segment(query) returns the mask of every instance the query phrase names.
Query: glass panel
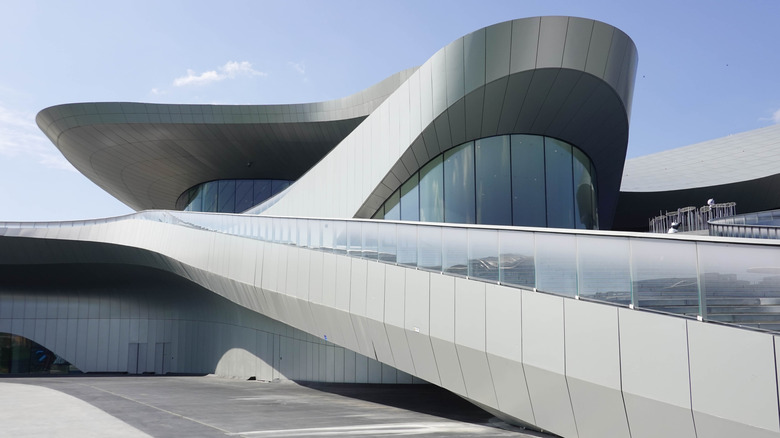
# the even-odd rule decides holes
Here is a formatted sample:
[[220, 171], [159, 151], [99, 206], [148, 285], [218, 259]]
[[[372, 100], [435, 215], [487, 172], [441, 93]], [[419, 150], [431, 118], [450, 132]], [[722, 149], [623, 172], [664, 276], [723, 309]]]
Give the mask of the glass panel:
[[697, 264], [695, 243], [669, 240], [641, 239], [630, 239], [632, 262], [634, 300], [637, 306], [666, 312], [696, 316], [699, 311], [698, 299]]
[[412, 177], [403, 184], [401, 188], [401, 220], [408, 221], [420, 221], [419, 200], [419, 193], [418, 182], [419, 174], [415, 173]]
[[308, 221], [309, 225], [309, 247], [315, 249], [320, 248], [322, 244], [321, 235], [322, 235], [321, 230], [322, 228], [321, 221], [312, 219]]
[[444, 190], [445, 196], [444, 211], [444, 221], [450, 223], [475, 223], [475, 194], [474, 171], [474, 156], [473, 141], [454, 148], [444, 153]]
[[594, 222], [596, 229], [600, 228], [598, 226], [599, 222], [598, 217], [598, 180], [596, 170], [594, 165], [590, 162], [590, 172], [591, 178], [593, 185], [593, 197], [591, 203], [593, 210], [593, 214]]
[[218, 212], [231, 213], [235, 212], [235, 191], [236, 189], [235, 180], [220, 180], [218, 183], [218, 188], [219, 192], [218, 197]]
[[254, 182], [250, 180], [237, 180], [236, 185], [235, 212], [242, 212], [252, 207], [253, 205], [253, 190]]
[[523, 286], [529, 288], [535, 287], [534, 244], [534, 233], [530, 232], [499, 231], [499, 248], [500, 282], [513, 285]]
[[584, 236], [577, 236], [577, 246], [579, 266], [579, 295], [591, 299], [626, 305], [631, 304], [631, 286], [629, 242], [627, 238], [615, 238]]
[[417, 267], [417, 226], [413, 225], [401, 225], [399, 224], [397, 228], [397, 263], [413, 267]]
[[574, 228], [574, 211], [572, 165], [572, 157], [571, 146], [561, 141], [545, 137], [545, 162], [546, 184], [547, 215], [548, 227], [569, 228]]
[[378, 260], [395, 263], [397, 251], [396, 246], [396, 224], [384, 223], [379, 223], [379, 251]]
[[545, 180], [544, 169], [544, 149], [543, 138], [539, 136], [523, 135], [511, 135], [512, 191], [513, 225], [521, 226], [531, 226], [546, 227], [546, 222]]
[[308, 237], [309, 227], [309, 221], [305, 219], [297, 219], [297, 227], [298, 237], [296, 243], [299, 247], [309, 247], [309, 241]]
[[363, 223], [362, 231], [362, 239], [363, 257], [371, 259], [377, 259], [378, 247], [378, 223], [368, 222]]
[[442, 230], [442, 271], [447, 273], [464, 276], [468, 276], [468, 230], [460, 228], [452, 228], [444, 227]]
[[204, 184], [203, 197], [203, 207], [202, 211], [207, 212], [217, 212], [217, 205], [218, 181], [213, 181]]
[[597, 229], [598, 227], [595, 221], [595, 208], [593, 201], [595, 197], [595, 193], [590, 172], [590, 161], [584, 153], [575, 147], [572, 148], [573, 160], [573, 173], [575, 212], [575, 228], [584, 229]]
[[253, 204], [255, 205], [259, 204], [268, 199], [271, 195], [271, 181], [267, 180], [254, 180], [254, 197]]
[[442, 233], [440, 227], [434, 227], [420, 226], [417, 228], [418, 238], [418, 260], [417, 267], [435, 271], [441, 271], [442, 261], [442, 246], [441, 237]]
[[493, 230], [484, 230], [468, 229], [469, 255], [468, 264], [469, 268], [468, 276], [497, 282], [499, 280], [498, 245], [498, 232]]
[[279, 218], [273, 218], [272, 221], [273, 239], [272, 241], [276, 243], [280, 243], [282, 239], [282, 232], [281, 219]]
[[512, 225], [512, 207], [510, 165], [510, 145], [509, 136], [502, 136], [475, 141], [476, 196], [476, 223], [498, 225]]
[[371, 219], [382, 220], [384, 219], [384, 203], [383, 205], [379, 207], [379, 208], [371, 218]]
[[776, 305], [780, 296], [780, 251], [775, 247], [765, 247], [749, 245], [731, 245], [699, 243], [698, 250], [701, 287], [707, 308], [704, 314], [705, 319], [759, 327], [777, 331], [780, 327], [774, 314], [770, 314], [772, 307], [757, 308], [767, 304]]
[[187, 211], [203, 211], [203, 199], [204, 187], [199, 185], [195, 190], [193, 199], [188, 206]]
[[576, 235], [536, 233], [535, 239], [536, 249], [536, 277], [538, 289], [547, 292], [571, 296], [575, 296], [577, 290]]
[[272, 180], [272, 192], [271, 196], [275, 195], [279, 193], [288, 187], [289, 187], [290, 183], [289, 181], [283, 180]]
[[420, 198], [420, 220], [426, 222], [444, 222], [443, 203], [443, 189], [444, 185], [443, 178], [443, 156], [439, 155], [423, 167], [420, 172], [419, 196]]
[[397, 189], [387, 200], [385, 203], [385, 220], [400, 220], [400, 193]]
[[0, 333], [0, 375], [7, 374], [59, 374], [80, 373], [78, 369], [45, 347], [29, 339], [9, 333]]
[[362, 230], [363, 222], [357, 222], [351, 221], [346, 223], [347, 227], [348, 240], [347, 241], [347, 251], [349, 255], [358, 257], [362, 255]]
[[320, 221], [321, 227], [321, 243], [320, 248], [327, 252], [331, 252], [334, 247], [334, 230], [333, 221], [322, 220], [324, 221]]
[[346, 254], [347, 250], [347, 225], [346, 221], [330, 221], [333, 231], [334, 240], [334, 244], [333, 248], [335, 252], [342, 254]]

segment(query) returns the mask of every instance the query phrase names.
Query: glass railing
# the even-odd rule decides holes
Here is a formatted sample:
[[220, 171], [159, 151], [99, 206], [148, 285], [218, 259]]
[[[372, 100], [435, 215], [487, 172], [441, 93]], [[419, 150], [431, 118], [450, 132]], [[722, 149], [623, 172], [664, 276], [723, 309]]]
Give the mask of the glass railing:
[[753, 213], [742, 214], [731, 217], [713, 220], [709, 222], [709, 233], [711, 236], [732, 237], [757, 238], [762, 239], [780, 239], [780, 210], [772, 210]]
[[688, 236], [578, 230], [417, 223], [352, 219], [344, 220], [297, 218], [163, 211], [147, 211], [122, 217], [78, 222], [14, 223], [0, 224], [0, 235], [24, 235], [24, 229], [86, 226], [131, 219], [150, 220], [191, 227], [308, 249], [362, 258], [481, 281], [576, 298], [780, 332], [780, 241], [749, 241], [702, 236]]

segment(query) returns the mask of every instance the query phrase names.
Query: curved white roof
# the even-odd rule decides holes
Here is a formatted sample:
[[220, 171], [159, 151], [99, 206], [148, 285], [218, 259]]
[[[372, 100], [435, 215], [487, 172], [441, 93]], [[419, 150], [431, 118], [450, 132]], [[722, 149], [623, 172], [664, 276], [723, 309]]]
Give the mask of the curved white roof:
[[714, 186], [752, 180], [773, 175], [780, 174], [780, 124], [770, 126], [687, 146], [627, 160], [624, 168], [621, 191], [626, 192], [654, 192]]

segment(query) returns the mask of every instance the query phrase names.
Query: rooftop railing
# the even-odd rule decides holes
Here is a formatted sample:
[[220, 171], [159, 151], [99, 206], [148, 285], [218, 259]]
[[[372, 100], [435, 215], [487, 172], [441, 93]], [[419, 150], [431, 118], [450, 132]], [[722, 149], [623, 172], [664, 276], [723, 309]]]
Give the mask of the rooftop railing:
[[736, 203], [732, 202], [703, 206], [698, 208], [693, 206], [679, 208], [678, 210], [664, 213], [649, 220], [649, 231], [652, 233], [666, 233], [671, 229], [673, 222], [679, 224], [678, 232], [686, 232], [708, 230], [710, 221], [736, 215]]
[[162, 211], [147, 211], [128, 216], [90, 221], [51, 223], [0, 223], [0, 235], [24, 235], [26, 229], [37, 228], [89, 226], [131, 219], [150, 220], [207, 230], [270, 242], [372, 260], [438, 273], [581, 299], [772, 331], [780, 331], [780, 242], [714, 238], [707, 236], [689, 236], [577, 230], [418, 223], [350, 219], [346, 220], [277, 217]]
[[712, 236], [768, 239], [780, 239], [780, 210], [767, 211], [737, 215], [732, 217], [716, 219], [709, 222], [709, 234]]

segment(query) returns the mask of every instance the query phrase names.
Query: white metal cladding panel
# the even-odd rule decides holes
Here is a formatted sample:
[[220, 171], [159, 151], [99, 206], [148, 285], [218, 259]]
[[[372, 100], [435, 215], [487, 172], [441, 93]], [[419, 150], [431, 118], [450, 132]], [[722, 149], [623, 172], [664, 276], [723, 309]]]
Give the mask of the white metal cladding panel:
[[450, 276], [433, 274], [430, 278], [430, 336], [439, 338], [444, 341], [451, 342], [455, 342], [455, 278]]
[[777, 402], [778, 398], [774, 343], [773, 335], [742, 330], [700, 322], [688, 321], [688, 342], [691, 378], [691, 396], [697, 435], [710, 437], [743, 436], [765, 436], [767, 432], [780, 433]]
[[544, 68], [561, 67], [562, 63], [568, 23], [568, 17], [542, 17], [541, 20], [536, 68]]
[[308, 300], [309, 296], [310, 265], [311, 251], [304, 249], [299, 249], [298, 254], [297, 265], [295, 269], [298, 277], [294, 294], [297, 297], [302, 300]]
[[419, 72], [415, 72], [408, 80], [409, 88], [409, 123], [410, 135], [413, 139], [416, 135], [414, 134], [422, 131], [421, 122], [421, 85]]
[[368, 321], [365, 317], [354, 315], [351, 315], [352, 325], [356, 335], [358, 344], [358, 352], [366, 356], [374, 357], [375, 356], [372, 338], [368, 326]]
[[335, 307], [346, 312], [349, 312], [350, 306], [350, 296], [351, 272], [352, 258], [345, 256], [337, 256], [335, 291]]
[[399, 266], [387, 265], [385, 271], [385, 286], [384, 323], [402, 328], [404, 327], [404, 310], [405, 288], [405, 268]]
[[[684, 319], [633, 311], [629, 309], [618, 309], [619, 320], [622, 381], [625, 404], [632, 438], [668, 436], [696, 437], [691, 409], [686, 325]], [[664, 417], [664, 421], [657, 420]]]
[[511, 42], [510, 73], [516, 73], [522, 71], [530, 70], [536, 68], [537, 52], [539, 41], [540, 25], [541, 19], [538, 17], [529, 18], [514, 20], [511, 24]]
[[277, 291], [277, 278], [279, 258], [279, 254], [280, 250], [279, 245], [268, 243], [270, 244], [265, 244], [264, 255], [262, 262], [262, 276], [261, 287], [267, 291]]
[[564, 49], [562, 66], [565, 68], [571, 68], [579, 70], [584, 70], [586, 64], [587, 56], [594, 24], [593, 20], [571, 17], [568, 21], [568, 26], [566, 34], [566, 40]]
[[323, 303], [323, 285], [324, 253], [317, 251], [311, 251], [310, 260], [310, 267], [309, 271], [310, 275], [308, 283], [309, 291], [309, 301], [312, 303]]
[[285, 288], [282, 292], [290, 297], [297, 297], [298, 289], [298, 279], [301, 278], [299, 271], [300, 267], [299, 262], [299, 253], [305, 250], [292, 246], [287, 246], [286, 259], [285, 263], [287, 268], [285, 274]]
[[350, 295], [349, 312], [353, 315], [366, 317], [367, 291], [368, 261], [363, 259], [351, 258], [350, 287]]
[[333, 254], [323, 253], [323, 289], [322, 302], [323, 304], [334, 308], [336, 304], [336, 276], [337, 256]]
[[429, 309], [430, 299], [429, 294], [431, 273], [425, 271], [415, 270], [407, 270], [405, 280], [405, 320], [404, 328], [410, 331], [426, 335], [429, 334], [429, 317], [430, 313]]
[[416, 375], [434, 384], [441, 384], [435, 358], [429, 336], [429, 306], [430, 302], [429, 293], [431, 274], [425, 271], [407, 270], [406, 277], [405, 321], [407, 339], [414, 364]]
[[521, 313], [522, 295], [520, 290], [497, 285], [487, 284], [485, 293], [486, 345], [487, 357], [494, 386], [499, 409], [514, 417], [533, 424], [534, 420], [529, 398], [525, 374], [522, 364], [522, 324]]
[[565, 352], [567, 380], [578, 431], [580, 437], [630, 437], [621, 390], [620, 377], [620, 358], [618, 324], [618, 309], [614, 307], [574, 300], [564, 300], [565, 326]]
[[385, 295], [385, 270], [386, 264], [372, 261], [368, 262], [367, 283], [366, 316], [371, 319], [378, 321], [384, 321]]
[[522, 337], [523, 359], [530, 397], [537, 425], [543, 428], [564, 436], [576, 436], [577, 432], [565, 377], [564, 350], [564, 319], [563, 298], [522, 290]]

